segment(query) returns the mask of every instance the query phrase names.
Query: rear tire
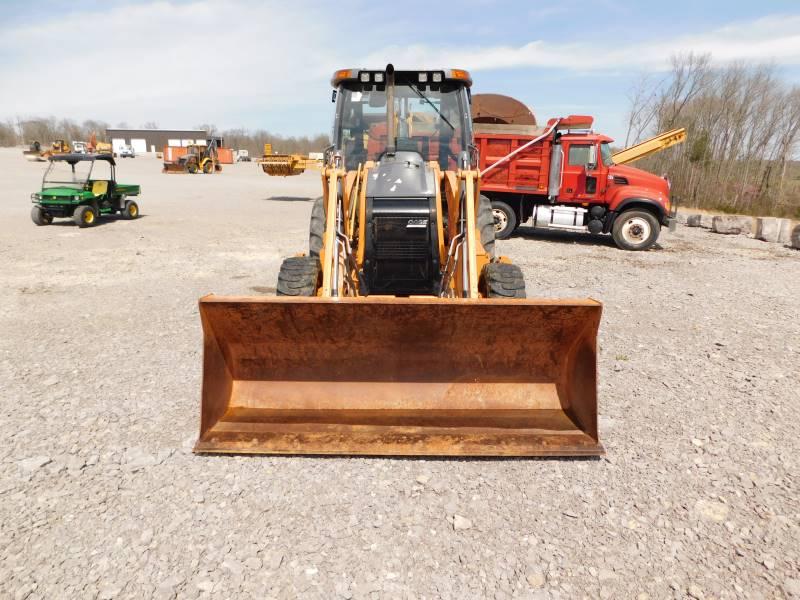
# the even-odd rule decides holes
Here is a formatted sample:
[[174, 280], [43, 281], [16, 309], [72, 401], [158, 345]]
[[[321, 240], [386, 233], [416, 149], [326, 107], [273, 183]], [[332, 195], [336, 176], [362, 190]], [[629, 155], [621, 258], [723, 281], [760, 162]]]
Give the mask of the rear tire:
[[496, 257], [495, 244], [495, 224], [491, 201], [485, 196], [481, 195], [479, 199], [478, 212], [476, 219], [476, 223], [479, 230], [481, 243], [485, 251], [492, 259]]
[[617, 246], [623, 250], [640, 251], [650, 249], [656, 242], [660, 232], [660, 225], [658, 219], [650, 211], [634, 209], [622, 212], [615, 218], [612, 228], [612, 236]]
[[97, 214], [92, 206], [82, 205], [77, 207], [73, 214], [73, 220], [81, 229], [95, 225], [97, 218]]
[[507, 239], [516, 229], [518, 220], [516, 213], [512, 207], [506, 203], [501, 201], [491, 201], [494, 226], [494, 235], [495, 239]]
[[313, 257], [319, 257], [323, 244], [323, 239], [325, 228], [326, 216], [324, 206], [323, 198], [319, 197], [314, 202], [311, 214], [309, 236], [309, 254]]
[[195, 174], [198, 172], [198, 168], [196, 164], [195, 163], [191, 163], [187, 165], [187, 171], [191, 174]]
[[276, 290], [277, 296], [316, 296], [320, 271], [319, 257], [314, 256], [303, 256], [301, 257], [291, 257], [284, 260], [280, 268]]
[[489, 263], [484, 268], [481, 274], [480, 283], [480, 289], [484, 297], [491, 298], [526, 298], [525, 281], [521, 270], [518, 265], [503, 263]]
[[131, 200], [126, 200], [122, 215], [126, 219], [134, 219], [138, 218], [139, 214], [139, 210], [138, 205], [135, 201]]
[[32, 207], [31, 216], [32, 221], [38, 226], [43, 226], [48, 225], [52, 223], [53, 217], [48, 213], [38, 206]]

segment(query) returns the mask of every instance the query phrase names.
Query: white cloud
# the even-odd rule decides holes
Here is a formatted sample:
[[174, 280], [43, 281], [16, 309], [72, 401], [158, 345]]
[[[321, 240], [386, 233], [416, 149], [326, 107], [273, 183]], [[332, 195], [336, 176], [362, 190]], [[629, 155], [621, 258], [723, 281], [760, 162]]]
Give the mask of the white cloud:
[[286, 2], [239, 0], [235, 2], [204, 0], [190, 4], [161, 1], [104, 8], [95, 13], [70, 13], [51, 20], [0, 29], [0, 116], [50, 115], [105, 119], [111, 122], [128, 121], [132, 126], [150, 120], [184, 126], [207, 122], [236, 126], [236, 114], [250, 113], [268, 116], [271, 110], [297, 110], [297, 105], [320, 104], [327, 91], [330, 76], [338, 64], [324, 49], [335, 44], [334, 32], [321, 11], [307, 12]]
[[[385, 21], [381, 7], [359, 12], [358, 6], [294, 3], [283, 0], [194, 0], [152, 0], [125, 5], [110, 4], [89, 12], [68, 12], [13, 25], [0, 21], [0, 118], [53, 115], [78, 119], [99, 118], [114, 124], [124, 121], [133, 127], [153, 119], [163, 126], [181, 127], [210, 122], [222, 127], [261, 127], [284, 133], [326, 132], [330, 126], [329, 79], [335, 68], [392, 63], [401, 68], [454, 66], [479, 71], [533, 67], [550, 68], [570, 78], [589, 72], [619, 72], [665, 68], [671, 55], [680, 51], [711, 52], [717, 60], [743, 59], [800, 65], [800, 16], [772, 16], [745, 23], [734, 23], [699, 35], [655, 36], [646, 42], [593, 37], [591, 41], [571, 42], [567, 31], [560, 41], [535, 40], [523, 45], [479, 45], [477, 37], [451, 36], [465, 41], [464, 45], [426, 44], [387, 45], [385, 40], [396, 40], [396, 23]], [[362, 14], [361, 19], [343, 18], [342, 14]]]
[[564, 43], [535, 40], [521, 46], [493, 46], [433, 47], [426, 45], [392, 46], [370, 54], [365, 60], [370, 64], [383, 64], [390, 58], [394, 63], [418, 67], [463, 66], [474, 71], [526, 67], [563, 69], [575, 71], [608, 70], [627, 68], [663, 69], [667, 67], [671, 56], [679, 52], [711, 53], [715, 61], [743, 60], [795, 65], [800, 64], [800, 16], [767, 16], [751, 22], [731, 24], [706, 33], [680, 36], [669, 38], [656, 36], [646, 42], [629, 42], [594, 37], [590, 42]]

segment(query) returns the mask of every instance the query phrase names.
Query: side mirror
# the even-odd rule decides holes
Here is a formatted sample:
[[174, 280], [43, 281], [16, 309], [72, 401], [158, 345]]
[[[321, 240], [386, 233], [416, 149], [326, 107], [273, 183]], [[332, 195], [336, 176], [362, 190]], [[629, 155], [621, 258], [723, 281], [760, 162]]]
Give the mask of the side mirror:
[[589, 155], [586, 167], [587, 170], [593, 170], [597, 168], [597, 146], [592, 144], [589, 148]]
[[332, 89], [331, 102], [334, 103], [336, 102], [337, 95], [337, 91], [335, 88], [333, 91]]

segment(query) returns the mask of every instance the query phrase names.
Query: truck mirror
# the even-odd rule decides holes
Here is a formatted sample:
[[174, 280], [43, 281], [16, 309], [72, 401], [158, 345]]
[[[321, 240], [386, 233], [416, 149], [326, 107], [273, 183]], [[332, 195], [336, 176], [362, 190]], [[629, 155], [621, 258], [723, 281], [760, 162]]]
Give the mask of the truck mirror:
[[586, 166], [586, 170], [594, 170], [597, 166], [597, 149], [596, 145], [591, 145], [589, 148], [589, 154]]

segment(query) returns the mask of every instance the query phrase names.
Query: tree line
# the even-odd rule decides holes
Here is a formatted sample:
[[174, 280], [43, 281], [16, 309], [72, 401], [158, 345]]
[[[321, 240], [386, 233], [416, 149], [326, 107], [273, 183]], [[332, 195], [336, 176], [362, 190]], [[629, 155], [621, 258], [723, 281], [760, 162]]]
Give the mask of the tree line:
[[795, 160], [800, 142], [800, 87], [787, 85], [779, 76], [774, 65], [737, 63], [720, 66], [713, 65], [710, 55], [687, 54], [673, 57], [669, 73], [657, 82], [645, 75], [631, 91], [626, 146], [661, 132], [678, 127], [687, 128], [687, 139], [685, 143], [642, 160], [634, 164], [658, 174], [667, 174], [672, 184], [672, 192], [685, 205], [724, 212], [784, 216], [800, 218], [800, 164]]
[[[94, 120], [86, 120], [80, 123], [70, 119], [59, 119], [54, 117], [0, 121], [0, 146], [10, 147], [29, 144], [34, 141], [39, 141], [43, 147], [48, 147], [53, 140], [63, 139], [70, 143], [74, 141], [88, 141], [92, 133], [96, 133], [98, 141], [105, 141], [105, 130], [111, 126], [106, 122]], [[272, 144], [273, 153], [306, 154], [310, 152], [322, 152], [330, 143], [327, 135], [321, 134], [314, 136], [283, 136], [263, 130], [250, 131], [242, 128], [219, 130], [214, 126], [205, 124], [195, 128], [208, 130], [209, 134], [223, 137], [226, 146], [236, 150], [247, 149], [251, 156], [262, 156], [265, 142]], [[159, 126], [154, 121], [142, 125], [142, 129], [155, 129]], [[128, 128], [127, 123], [118, 123], [117, 128]]]

